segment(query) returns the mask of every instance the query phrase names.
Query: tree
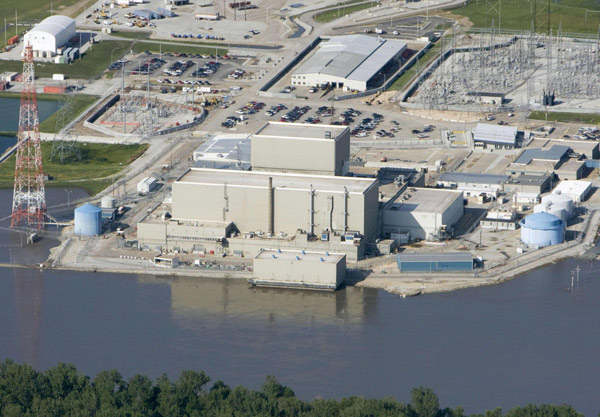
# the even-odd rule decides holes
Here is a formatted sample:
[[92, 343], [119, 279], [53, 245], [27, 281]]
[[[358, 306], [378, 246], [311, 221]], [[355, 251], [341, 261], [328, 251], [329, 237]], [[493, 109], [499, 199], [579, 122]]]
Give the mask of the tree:
[[435, 417], [439, 411], [439, 401], [437, 395], [431, 389], [423, 387], [419, 387], [411, 389], [411, 405], [417, 417]]

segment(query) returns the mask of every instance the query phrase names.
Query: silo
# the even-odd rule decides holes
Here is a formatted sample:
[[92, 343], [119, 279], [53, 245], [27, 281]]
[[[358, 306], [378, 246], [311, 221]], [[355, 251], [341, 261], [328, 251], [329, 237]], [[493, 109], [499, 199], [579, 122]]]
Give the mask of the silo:
[[109, 196], [106, 196], [102, 198], [101, 203], [101, 207], [104, 208], [115, 208], [116, 203], [114, 198]]
[[569, 220], [573, 215], [573, 200], [568, 196], [564, 194], [558, 194], [554, 193], [542, 197], [542, 204], [550, 204], [552, 211], [556, 211], [563, 210], [567, 213]]
[[76, 235], [83, 236], [93, 236], [101, 234], [102, 220], [101, 222], [102, 211], [100, 208], [89, 203], [75, 209], [74, 214], [75, 227], [74, 231]]
[[521, 231], [521, 238], [522, 242], [528, 245], [538, 247], [544, 247], [562, 243], [564, 240], [564, 228], [565, 224], [563, 220], [556, 216], [545, 212], [540, 212], [528, 216], [520, 221]]

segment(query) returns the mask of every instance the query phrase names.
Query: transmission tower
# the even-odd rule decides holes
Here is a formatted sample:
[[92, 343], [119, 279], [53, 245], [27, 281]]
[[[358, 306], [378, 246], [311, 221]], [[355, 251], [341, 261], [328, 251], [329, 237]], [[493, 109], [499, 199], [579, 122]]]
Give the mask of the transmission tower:
[[42, 228], [45, 222], [46, 206], [39, 127], [32, 45], [28, 44], [24, 49], [25, 59], [23, 70], [23, 87], [21, 99], [18, 134], [17, 138], [16, 163], [14, 189], [11, 222], [11, 227], [18, 226], [22, 220], [30, 227]]
[[62, 164], [76, 160], [81, 160], [81, 151], [80, 147], [72, 133], [71, 128], [67, 126], [73, 115], [74, 109], [73, 103], [74, 99], [74, 93], [70, 91], [66, 94], [63, 106], [58, 110], [56, 120], [55, 131], [59, 132], [56, 136], [51, 151], [50, 160], [59, 162]]

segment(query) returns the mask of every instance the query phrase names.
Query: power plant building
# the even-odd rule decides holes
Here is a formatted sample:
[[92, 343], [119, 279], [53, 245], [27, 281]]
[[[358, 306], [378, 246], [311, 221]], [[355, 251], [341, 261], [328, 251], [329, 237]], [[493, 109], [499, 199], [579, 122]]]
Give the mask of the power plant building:
[[364, 91], [373, 88], [380, 75], [390, 68], [397, 67], [402, 55], [407, 48], [407, 43], [397, 40], [392, 40], [358, 34], [332, 37], [321, 45], [317, 51], [311, 56], [292, 74], [291, 80], [292, 86], [314, 86], [329, 83], [334, 87], [360, 91]]
[[466, 197], [477, 196], [483, 194], [496, 197], [504, 190], [504, 184], [509, 181], [509, 176], [505, 175], [484, 174], [474, 173], [448, 172], [442, 172], [437, 181], [437, 185], [446, 188], [453, 188], [464, 192]]
[[254, 135], [251, 140], [251, 162], [253, 171], [286, 172], [311, 175], [344, 175], [348, 173], [350, 152], [350, 133], [349, 128], [343, 126], [327, 125], [315, 125], [300, 123], [269, 122]]
[[525, 244], [531, 247], [540, 248], [563, 243], [564, 239], [564, 234], [565, 222], [558, 217], [549, 213], [539, 212], [526, 217], [520, 222], [521, 230], [521, 241]]
[[36, 25], [24, 35], [24, 45], [31, 44], [33, 49], [34, 57], [41, 57], [50, 58], [57, 54], [57, 49], [68, 43], [70, 39], [76, 35], [76, 25], [75, 20], [69, 17], [60, 15], [56, 15], [48, 17]]
[[433, 240], [443, 239], [453, 235], [454, 227], [464, 214], [464, 201], [463, 192], [454, 190], [421, 188], [409, 188], [400, 195], [396, 201], [383, 211], [383, 234], [410, 233], [410, 239]]
[[340, 286], [345, 278], [346, 272], [346, 254], [293, 250], [263, 250], [254, 258], [254, 278], [251, 283], [260, 286], [302, 288], [308, 288], [334, 290]]

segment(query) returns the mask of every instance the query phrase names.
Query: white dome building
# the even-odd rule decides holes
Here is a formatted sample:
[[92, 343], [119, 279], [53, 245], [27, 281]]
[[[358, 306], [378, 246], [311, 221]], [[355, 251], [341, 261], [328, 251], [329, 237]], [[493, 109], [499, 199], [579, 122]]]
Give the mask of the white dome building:
[[76, 35], [76, 25], [75, 20], [69, 17], [60, 15], [54, 15], [45, 19], [24, 35], [24, 45], [32, 44], [34, 57], [45, 57], [49, 58], [56, 54], [56, 50], [67, 43], [70, 39]]

